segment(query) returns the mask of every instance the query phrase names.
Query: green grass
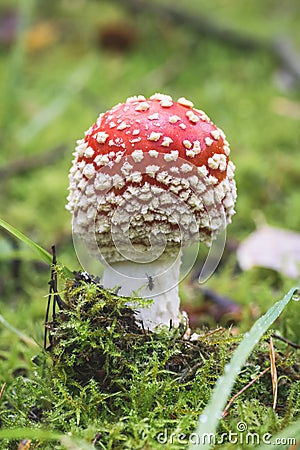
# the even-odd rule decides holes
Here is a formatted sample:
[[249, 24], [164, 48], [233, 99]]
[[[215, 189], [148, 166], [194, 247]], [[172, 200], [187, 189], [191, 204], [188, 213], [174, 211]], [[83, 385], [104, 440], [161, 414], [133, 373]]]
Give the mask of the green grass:
[[[22, 14], [18, 36], [9, 48], [1, 46], [0, 96], [1, 138], [0, 164], [2, 169], [17, 160], [48, 152], [62, 144], [67, 150], [54, 163], [0, 180], [0, 216], [50, 253], [51, 245], [56, 244], [59, 260], [72, 269], [79, 268], [72, 245], [70, 215], [64, 208], [68, 182], [67, 176], [75, 143], [100, 113], [133, 94], [151, 94], [156, 91], [189, 98], [200, 108], [204, 109], [225, 132], [231, 145], [238, 189], [237, 213], [228, 229], [228, 243], [233, 243], [246, 237], [255, 227], [255, 219], [261, 215], [272, 225], [298, 231], [300, 227], [300, 207], [299, 188], [300, 172], [298, 120], [289, 108], [284, 116], [277, 106], [282, 100], [299, 108], [299, 86], [284, 91], [275, 80], [279, 69], [276, 59], [264, 52], [245, 52], [201, 36], [195, 36], [191, 30], [145, 16], [132, 17], [116, 3], [85, 0], [77, 2], [2, 0], [0, 7], [16, 7]], [[64, 380], [51, 379], [50, 372], [32, 363], [32, 358], [42, 351], [43, 327], [48, 291], [49, 267], [23, 243], [18, 243], [6, 232], [0, 233], [0, 388], [6, 382], [0, 409], [13, 399], [16, 410], [16, 425], [24, 430], [31, 429], [36, 439], [42, 439], [41, 432], [46, 433], [41, 448], [86, 448], [100, 429], [106, 448], [155, 448], [157, 434], [166, 428], [177, 433], [193, 433], [199, 416], [211, 397], [215, 383], [233, 349], [219, 338], [219, 351], [215, 361], [206, 355], [200, 372], [189, 386], [179, 386], [172, 380], [154, 377], [154, 370], [164, 370], [164, 360], [156, 355], [147, 370], [136, 374], [125, 403], [122, 397], [112, 397], [116, 410], [107, 410], [108, 399], [104, 399], [98, 416], [90, 411], [94, 419], [89, 420], [84, 410], [95, 389], [91, 383], [79, 397]], [[203, 14], [223, 25], [267, 40], [277, 35], [290, 35], [300, 52], [299, 5], [298, 0], [241, 2], [237, 0], [182, 0], [177, 4], [196, 14]], [[235, 253], [231, 251], [206, 286], [221, 295], [229, 297], [241, 306], [241, 315], [231, 330], [239, 337], [298, 282], [266, 269], [256, 268], [244, 273], [238, 271]], [[281, 405], [275, 413], [271, 407], [271, 385], [269, 375], [265, 376], [234, 403], [229, 417], [219, 425], [218, 433], [236, 430], [237, 422], [244, 421], [253, 432], [288, 433], [299, 414], [299, 369], [291, 373], [283, 372], [280, 381]], [[137, 37], [130, 51], [117, 54], [103, 49], [97, 43], [98, 28], [118, 20], [126, 21], [136, 29]], [[299, 344], [299, 304], [292, 301], [272, 327], [288, 339]], [[53, 42], [37, 51], [26, 47], [26, 29], [45, 21], [53, 26], [56, 34]], [[268, 364], [268, 348], [262, 340], [264, 359], [255, 349], [237, 381], [234, 392], [243, 387]], [[41, 424], [30, 421], [27, 416], [38, 393], [47, 405], [48, 418], [40, 431]], [[189, 276], [181, 285], [181, 296], [186, 307], [204, 304], [200, 290], [191, 289]], [[288, 364], [299, 364], [299, 351], [277, 342], [278, 356], [288, 352]], [[211, 315], [204, 313], [199, 319], [199, 326], [203, 334], [219, 325]], [[11, 439], [2, 423], [0, 438]], [[258, 397], [259, 388], [268, 397], [267, 403]], [[219, 367], [215, 376], [210, 375], [215, 363]], [[220, 324], [230, 329], [224, 317]], [[202, 369], [210, 382], [204, 383]], [[23, 438], [20, 431], [14, 437]], [[117, 406], [123, 414], [116, 414]], [[174, 409], [180, 412], [174, 417]]]

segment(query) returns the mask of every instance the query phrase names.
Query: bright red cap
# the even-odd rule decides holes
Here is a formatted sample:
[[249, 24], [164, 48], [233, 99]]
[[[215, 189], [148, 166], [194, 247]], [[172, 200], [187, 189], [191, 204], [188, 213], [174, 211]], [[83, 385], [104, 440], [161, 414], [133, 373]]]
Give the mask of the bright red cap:
[[[90, 231], [93, 223], [95, 236], [103, 248], [112, 248], [111, 229], [112, 219], [118, 209], [119, 224], [128, 230], [130, 225], [129, 237], [134, 244], [149, 247], [149, 233], [162, 234], [166, 236], [167, 248], [192, 240], [191, 236], [199, 232], [201, 240], [209, 244], [216, 234], [230, 222], [233, 214], [236, 197], [236, 191], [234, 179], [234, 165], [229, 159], [230, 148], [224, 134], [207, 116], [204, 112], [193, 108], [193, 103], [183, 98], [173, 101], [169, 95], [156, 94], [147, 99], [143, 96], [131, 97], [125, 102], [100, 115], [95, 124], [87, 131], [84, 139], [79, 141], [75, 153], [75, 158], [70, 173], [70, 191], [67, 208], [76, 216], [76, 226], [80, 234]], [[173, 202], [166, 198], [167, 194], [173, 196]], [[180, 233], [177, 232], [176, 223], [181, 225]], [[187, 219], [189, 214], [193, 215], [193, 220]]]

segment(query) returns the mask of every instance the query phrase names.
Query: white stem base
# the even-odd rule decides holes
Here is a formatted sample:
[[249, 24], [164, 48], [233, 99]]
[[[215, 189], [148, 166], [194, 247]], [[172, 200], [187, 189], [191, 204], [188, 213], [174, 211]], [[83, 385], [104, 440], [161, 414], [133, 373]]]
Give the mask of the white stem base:
[[153, 330], [156, 326], [163, 325], [169, 326], [171, 320], [173, 326], [177, 327], [181, 321], [179, 309], [180, 301], [178, 293], [178, 287], [180, 271], [181, 255], [179, 254], [176, 259], [172, 258], [161, 257], [154, 262], [148, 263], [123, 262], [111, 263], [110, 266], [106, 265], [103, 273], [102, 280], [104, 287], [112, 289], [120, 286], [118, 294], [125, 296], [140, 296], [138, 297], [153, 299], [153, 303], [148, 307], [139, 309], [137, 315], [137, 319], [143, 321], [144, 328]]

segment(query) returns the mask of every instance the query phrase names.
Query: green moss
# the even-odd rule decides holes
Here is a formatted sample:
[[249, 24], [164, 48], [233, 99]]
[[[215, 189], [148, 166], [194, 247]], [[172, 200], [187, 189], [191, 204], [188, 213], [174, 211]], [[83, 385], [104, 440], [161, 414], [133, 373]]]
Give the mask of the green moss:
[[[95, 278], [84, 273], [76, 272], [74, 280], [67, 281], [62, 294], [63, 306], [46, 325], [49, 335], [50, 344], [34, 361], [34, 369], [30, 376], [19, 376], [5, 389], [0, 407], [0, 417], [2, 428], [18, 427], [31, 428], [43, 428], [83, 438], [90, 442], [95, 441], [95, 448], [116, 448], [120, 449], [159, 448], [166, 436], [192, 433], [199, 415], [207, 403], [217, 379], [223, 372], [241, 336], [234, 337], [229, 330], [219, 328], [213, 332], [203, 329], [197, 342], [184, 339], [185, 328], [163, 328], [155, 332], [148, 331], [135, 321], [134, 308], [127, 306], [127, 299], [103, 288]], [[269, 372], [260, 378], [234, 401], [228, 415], [221, 422], [218, 437], [227, 430], [235, 430], [238, 422], [243, 421], [256, 433], [274, 433], [292, 421], [300, 412], [300, 381], [299, 365], [294, 353], [285, 354], [286, 344], [281, 342], [277, 347], [278, 395], [278, 406], [275, 414], [272, 408], [272, 386]], [[239, 375], [233, 393], [238, 392], [270, 365], [269, 358], [269, 346], [265, 335], [265, 341], [261, 342]], [[64, 448], [57, 444], [43, 442], [43, 448]], [[174, 437], [168, 448], [182, 448]], [[15, 442], [10, 442], [7, 448], [14, 448]]]

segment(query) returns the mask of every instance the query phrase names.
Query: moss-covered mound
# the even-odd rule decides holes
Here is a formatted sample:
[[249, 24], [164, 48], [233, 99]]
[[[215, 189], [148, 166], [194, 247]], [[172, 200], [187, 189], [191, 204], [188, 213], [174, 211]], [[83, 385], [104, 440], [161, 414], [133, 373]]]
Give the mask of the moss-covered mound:
[[67, 283], [64, 295], [63, 307], [47, 325], [51, 344], [48, 349], [53, 361], [53, 369], [59, 377], [64, 376], [70, 380], [76, 380], [83, 386], [93, 379], [97, 382], [101, 391], [114, 392], [120, 389], [128, 393], [128, 386], [134, 378], [136, 373], [141, 373], [154, 365], [158, 369], [155, 378], [173, 380], [181, 383], [192, 379], [205, 362], [210, 361], [209, 369], [206, 373], [207, 380], [217, 377], [230, 354], [233, 344], [237, 339], [232, 337], [229, 332], [222, 328], [212, 333], [204, 334], [199, 341], [191, 341], [184, 338], [186, 330], [183, 326], [177, 329], [164, 327], [155, 333], [145, 329], [142, 323], [136, 322], [134, 308], [127, 306], [128, 299], [106, 290], [93, 278], [84, 273], [75, 273], [75, 279]]
[[[164, 444], [166, 449], [184, 448], [194, 428], [199, 415], [207, 403], [216, 380], [222, 372], [240, 338], [232, 335], [231, 331], [221, 328], [200, 331], [198, 340], [192, 341], [184, 337], [186, 329], [163, 328], [154, 333], [144, 329], [141, 323], [135, 321], [134, 308], [126, 305], [129, 300], [104, 289], [95, 278], [85, 273], [75, 273], [74, 279], [67, 281], [60, 299], [60, 308], [46, 324], [50, 344], [34, 361], [36, 369], [32, 378], [20, 376], [4, 391], [0, 407], [1, 427], [45, 428], [57, 432], [79, 436], [96, 448], [136, 449], [143, 448], [155, 449]], [[237, 424], [243, 420], [252, 433], [275, 433], [292, 420], [300, 411], [300, 369], [292, 351], [281, 341], [276, 351], [276, 363], [279, 381], [277, 406], [274, 412], [270, 367], [268, 335], [255, 351], [239, 376], [233, 394], [239, 393], [228, 409], [220, 427], [220, 434], [236, 431]], [[36, 444], [45, 449], [57, 449], [66, 448], [60, 442], [36, 439]], [[17, 441], [6, 441], [1, 448], [15, 449]], [[223, 448], [231, 448], [232, 442], [222, 443]]]

